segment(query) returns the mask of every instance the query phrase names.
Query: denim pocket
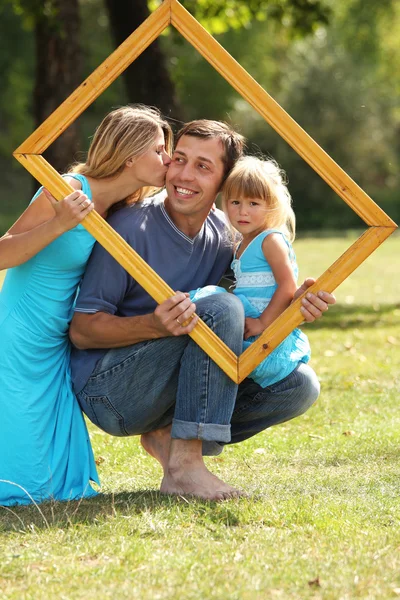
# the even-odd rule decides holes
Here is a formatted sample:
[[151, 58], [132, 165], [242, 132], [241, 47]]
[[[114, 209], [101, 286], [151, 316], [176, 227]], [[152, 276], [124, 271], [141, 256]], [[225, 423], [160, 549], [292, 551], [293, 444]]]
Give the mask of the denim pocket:
[[120, 376], [126, 369], [131, 368], [132, 363], [136, 361], [140, 357], [142, 353], [153, 340], [147, 340], [149, 341], [140, 342], [132, 346], [123, 347], [115, 349], [109, 350], [99, 362], [96, 366], [91, 376], [89, 377], [88, 382], [95, 384], [116, 375]]
[[120, 437], [129, 435], [125, 428], [124, 420], [121, 414], [116, 409], [107, 396], [87, 396], [84, 392], [80, 392], [78, 399], [83, 411], [94, 424], [107, 433]]

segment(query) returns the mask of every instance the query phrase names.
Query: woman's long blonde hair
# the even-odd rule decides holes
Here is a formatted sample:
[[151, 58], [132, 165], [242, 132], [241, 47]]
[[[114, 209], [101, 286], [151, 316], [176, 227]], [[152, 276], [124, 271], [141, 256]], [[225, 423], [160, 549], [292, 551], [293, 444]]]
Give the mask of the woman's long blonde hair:
[[[164, 133], [166, 153], [171, 154], [173, 147], [173, 136], [171, 128], [167, 122], [156, 108], [149, 107], [142, 105], [128, 105], [109, 112], [95, 131], [85, 162], [75, 164], [69, 169], [69, 173], [79, 173], [97, 179], [110, 178], [118, 176], [124, 168], [128, 158], [138, 158], [150, 150], [153, 145], [160, 127]], [[113, 210], [121, 205], [130, 204], [156, 192], [158, 188], [148, 187], [143, 187], [132, 195], [113, 206]]]
[[226, 214], [227, 200], [246, 198], [264, 200], [267, 206], [265, 221], [265, 229], [277, 229], [283, 232], [291, 243], [295, 237], [295, 216], [291, 204], [292, 200], [287, 187], [285, 174], [274, 160], [264, 160], [250, 156], [246, 156], [239, 159], [231, 171], [222, 189], [222, 204]]

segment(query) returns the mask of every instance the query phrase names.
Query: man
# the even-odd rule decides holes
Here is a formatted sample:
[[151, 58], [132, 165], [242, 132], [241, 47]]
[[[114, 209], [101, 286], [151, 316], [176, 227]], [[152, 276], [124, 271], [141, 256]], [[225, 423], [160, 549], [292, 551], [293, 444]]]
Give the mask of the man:
[[[188, 337], [200, 316], [237, 355], [242, 349], [244, 318], [242, 304], [231, 294], [219, 294], [199, 300], [195, 307], [186, 291], [217, 283], [229, 265], [232, 255], [232, 244], [223, 214], [212, 208], [221, 185], [243, 149], [243, 138], [223, 123], [202, 120], [187, 124], [178, 134], [176, 146], [167, 175], [165, 201], [158, 197], [138, 206], [122, 209], [110, 218], [110, 223], [174, 290], [182, 290], [158, 306], [148, 295], [100, 245], [96, 246], [86, 270], [70, 331], [71, 339], [77, 349], [72, 356], [72, 373], [76, 392], [83, 410], [94, 423], [113, 435], [142, 435], [142, 443], [145, 449], [160, 462], [165, 471], [160, 490], [165, 493], [188, 494], [214, 500], [237, 496], [240, 492], [211, 474], [204, 465], [203, 454], [218, 454], [224, 444], [244, 440], [270, 426], [302, 414], [318, 398], [319, 382], [310, 366], [302, 364], [286, 379], [265, 390], [249, 379], [238, 386]], [[318, 317], [334, 299], [327, 293], [324, 298], [312, 297], [304, 303], [304, 314], [308, 321]]]

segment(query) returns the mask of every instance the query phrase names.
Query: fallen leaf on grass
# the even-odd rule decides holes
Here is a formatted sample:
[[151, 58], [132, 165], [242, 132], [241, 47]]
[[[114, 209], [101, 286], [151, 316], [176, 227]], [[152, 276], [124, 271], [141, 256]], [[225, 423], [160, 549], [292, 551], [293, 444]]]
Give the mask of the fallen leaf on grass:
[[97, 557], [84, 556], [80, 556], [78, 560], [86, 565], [94, 567], [102, 564], [102, 561]]
[[392, 336], [388, 336], [387, 338], [387, 342], [392, 345], [396, 345], [398, 344], [398, 340], [394, 337]]
[[322, 440], [326, 439], [322, 436], [314, 434], [309, 434], [308, 438], [309, 437], [314, 439], [318, 439]]
[[96, 465], [100, 465], [101, 464], [105, 461], [104, 457], [100, 456], [98, 456], [95, 461]]
[[47, 569], [48, 568], [44, 565], [39, 563], [33, 563], [29, 565], [28, 566], [28, 570], [35, 571], [46, 571]]
[[308, 585], [311, 587], [321, 587], [321, 585], [320, 581], [319, 576], [318, 577], [312, 580], [308, 581]]
[[336, 355], [336, 352], [335, 352], [331, 350], [327, 350], [323, 352], [324, 356], [328, 357], [332, 357]]
[[355, 432], [351, 430], [347, 430], [349, 431], [345, 431], [344, 430], [343, 435], [348, 436], [356, 435], [355, 434]]

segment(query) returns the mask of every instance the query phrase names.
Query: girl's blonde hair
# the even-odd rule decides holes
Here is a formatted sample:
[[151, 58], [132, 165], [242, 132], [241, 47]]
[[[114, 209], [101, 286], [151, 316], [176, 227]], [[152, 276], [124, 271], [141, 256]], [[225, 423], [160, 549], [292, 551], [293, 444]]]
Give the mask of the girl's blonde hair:
[[274, 160], [264, 160], [250, 156], [246, 156], [239, 159], [229, 174], [222, 190], [222, 203], [225, 213], [228, 200], [247, 198], [264, 200], [267, 205], [265, 224], [265, 229], [277, 229], [283, 232], [291, 242], [295, 239], [295, 216], [291, 204], [292, 200], [287, 187], [285, 174]]
[[[149, 107], [142, 105], [132, 105], [119, 108], [108, 113], [96, 130], [92, 139], [85, 162], [72, 165], [68, 172], [77, 173], [97, 179], [117, 177], [123, 170], [128, 159], [133, 158], [138, 158], [150, 150], [154, 143], [160, 127], [164, 133], [166, 153], [171, 154], [173, 147], [173, 136], [171, 128], [167, 122], [156, 108]], [[113, 206], [113, 210], [122, 205], [130, 204], [156, 192], [157, 188], [145, 187], [140, 189], [134, 194]]]

